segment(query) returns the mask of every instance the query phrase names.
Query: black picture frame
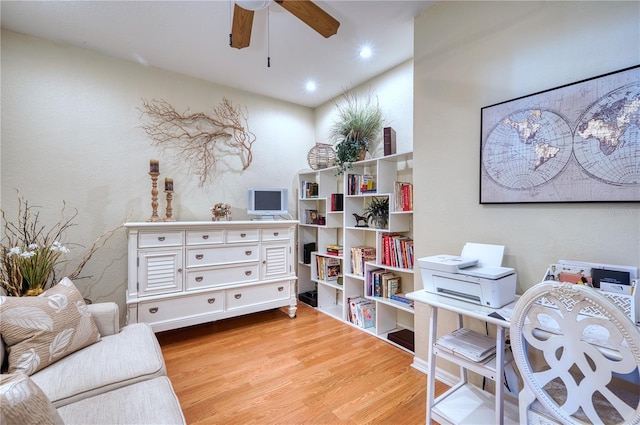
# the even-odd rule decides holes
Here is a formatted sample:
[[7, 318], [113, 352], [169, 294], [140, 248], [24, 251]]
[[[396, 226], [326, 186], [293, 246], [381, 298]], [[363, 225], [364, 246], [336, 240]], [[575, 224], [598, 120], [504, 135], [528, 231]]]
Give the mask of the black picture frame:
[[640, 64], [620, 70], [481, 108], [480, 179], [479, 202], [483, 204], [578, 202], [640, 202]]

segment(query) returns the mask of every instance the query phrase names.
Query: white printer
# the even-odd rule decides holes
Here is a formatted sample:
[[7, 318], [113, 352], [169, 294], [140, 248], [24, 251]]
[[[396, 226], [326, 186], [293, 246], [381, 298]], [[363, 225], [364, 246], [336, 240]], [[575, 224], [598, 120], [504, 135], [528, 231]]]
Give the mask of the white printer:
[[504, 250], [504, 246], [472, 243], [466, 243], [460, 256], [450, 255], [438, 255], [417, 259], [420, 270], [424, 287], [426, 291], [493, 308], [499, 308], [515, 300], [516, 294], [516, 282], [517, 276], [513, 268], [501, 267]]

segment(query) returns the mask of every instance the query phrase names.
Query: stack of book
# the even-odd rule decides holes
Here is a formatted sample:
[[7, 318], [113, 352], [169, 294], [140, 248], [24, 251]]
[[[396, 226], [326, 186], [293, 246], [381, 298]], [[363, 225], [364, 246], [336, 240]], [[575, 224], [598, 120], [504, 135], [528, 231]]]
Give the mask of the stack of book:
[[387, 234], [382, 236], [382, 253], [381, 264], [401, 268], [413, 269], [414, 265], [413, 243], [413, 239], [400, 234]]
[[365, 262], [372, 261], [376, 261], [376, 248], [368, 246], [356, 246], [351, 249], [351, 264], [352, 268], [351, 272], [355, 275], [364, 276], [364, 266]]
[[350, 322], [362, 328], [369, 328], [375, 326], [376, 306], [375, 302], [362, 297], [349, 298], [349, 318]]
[[327, 245], [326, 250], [328, 255], [336, 256], [341, 257], [343, 256], [343, 246], [341, 245]]
[[396, 180], [394, 193], [395, 197], [395, 211], [413, 211], [413, 187], [412, 183], [399, 181]]

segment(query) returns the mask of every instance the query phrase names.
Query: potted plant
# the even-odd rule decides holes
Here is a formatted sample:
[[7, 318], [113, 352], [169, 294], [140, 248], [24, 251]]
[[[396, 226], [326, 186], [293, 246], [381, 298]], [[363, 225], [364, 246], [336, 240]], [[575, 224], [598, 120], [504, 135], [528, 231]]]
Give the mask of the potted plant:
[[372, 223], [375, 228], [383, 229], [387, 228], [388, 221], [389, 215], [389, 199], [390, 198], [386, 197], [381, 198], [373, 197], [365, 209], [364, 214], [367, 219], [367, 221]]
[[342, 174], [346, 169], [350, 169], [353, 162], [364, 159], [366, 153], [380, 136], [383, 126], [383, 116], [377, 100], [372, 98], [370, 92], [365, 101], [361, 99], [350, 89], [342, 95], [344, 102], [334, 102], [338, 114], [330, 128], [330, 135], [335, 140], [336, 158], [334, 165], [338, 166], [338, 174]]

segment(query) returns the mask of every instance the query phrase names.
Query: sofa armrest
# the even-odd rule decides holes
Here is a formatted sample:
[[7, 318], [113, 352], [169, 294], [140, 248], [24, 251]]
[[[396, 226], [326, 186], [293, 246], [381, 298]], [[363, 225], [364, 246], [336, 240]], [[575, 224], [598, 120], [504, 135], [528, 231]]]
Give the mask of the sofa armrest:
[[113, 302], [100, 302], [102, 303], [88, 304], [87, 307], [95, 322], [101, 336], [106, 336], [115, 334], [120, 331], [119, 320], [119, 309], [117, 304]]

